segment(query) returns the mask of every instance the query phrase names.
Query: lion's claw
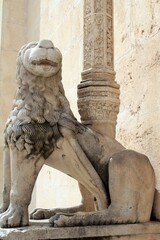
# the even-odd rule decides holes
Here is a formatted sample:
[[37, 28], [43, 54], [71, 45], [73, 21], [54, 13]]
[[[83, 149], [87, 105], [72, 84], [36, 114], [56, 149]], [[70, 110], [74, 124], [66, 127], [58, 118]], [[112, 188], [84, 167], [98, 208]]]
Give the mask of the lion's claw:
[[44, 213], [45, 209], [38, 208], [34, 210], [30, 215], [30, 219], [38, 220], [41, 219], [45, 219], [45, 214]]
[[10, 207], [6, 212], [0, 215], [0, 227], [3, 228], [10, 228], [14, 227], [27, 226], [29, 224], [28, 219], [28, 213], [25, 209], [25, 208], [20, 207], [12, 208]]
[[[55, 210], [53, 209], [46, 209], [39, 208], [35, 209], [30, 215], [30, 218], [36, 220], [44, 219], [48, 219], [53, 216], [57, 213], [55, 208]], [[58, 212], [58, 209], [57, 210]]]
[[65, 216], [60, 214], [57, 214], [55, 215], [49, 219], [49, 223], [53, 226], [56, 227], [63, 227], [67, 226], [66, 222], [68, 218], [68, 217]]
[[78, 217], [78, 213], [76, 214], [66, 214], [58, 213], [56, 214], [49, 219], [49, 222], [52, 226], [57, 227], [64, 227], [79, 226], [81, 225], [80, 220]]

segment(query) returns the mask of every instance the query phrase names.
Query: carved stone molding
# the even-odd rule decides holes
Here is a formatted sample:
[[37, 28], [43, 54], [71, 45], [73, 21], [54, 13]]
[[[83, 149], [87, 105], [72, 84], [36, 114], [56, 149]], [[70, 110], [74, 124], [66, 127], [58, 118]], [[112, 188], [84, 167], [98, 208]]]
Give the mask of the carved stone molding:
[[107, 134], [113, 137], [115, 136], [115, 129], [117, 116], [119, 109], [119, 85], [114, 81], [115, 77], [114, 67], [113, 62], [114, 62], [113, 55], [114, 57], [113, 40], [113, 17], [112, 13], [113, 9], [113, 4], [112, 0], [84, 0], [84, 58], [83, 65], [82, 80], [78, 87], [78, 102], [79, 112], [83, 123], [90, 126], [104, 134]]
[[98, 80], [89, 80], [85, 81], [82, 81], [78, 86], [78, 105], [79, 111], [81, 118], [82, 123], [89, 126], [94, 129], [105, 135], [106, 134], [112, 137], [116, 136], [115, 135], [115, 128], [117, 117], [117, 115], [119, 111], [119, 89], [116, 83], [112, 81]]

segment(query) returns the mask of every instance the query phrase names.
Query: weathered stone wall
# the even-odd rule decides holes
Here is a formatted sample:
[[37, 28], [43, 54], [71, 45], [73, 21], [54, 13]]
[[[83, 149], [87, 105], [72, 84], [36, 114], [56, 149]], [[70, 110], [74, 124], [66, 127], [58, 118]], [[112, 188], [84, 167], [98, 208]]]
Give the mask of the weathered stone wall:
[[27, 30], [26, 42], [37, 41], [39, 40], [40, 36], [40, 7], [41, 1], [39, 0], [27, 0], [27, 20], [26, 24]]
[[121, 100], [120, 111], [118, 118], [117, 133], [117, 138], [127, 147], [139, 151], [148, 155], [153, 165], [156, 172], [158, 189], [160, 189], [160, 124], [160, 97], [159, 93], [160, 85], [160, 23], [160, 1], [155, 0], [151, 1], [141, 0], [122, 0], [118, 1], [114, 0], [114, 18], [115, 38], [115, 61], [116, 79], [120, 86], [120, 102]]
[[[16, 57], [18, 49], [25, 43], [26, 35], [26, 0], [19, 1], [9, 0], [4, 0], [6, 1], [1, 0], [0, 2], [1, 10], [0, 19], [1, 24], [0, 29], [1, 34], [0, 35], [1, 39], [0, 40], [0, 94], [0, 160], [0, 189], [2, 189], [2, 161], [3, 139], [3, 132], [5, 124], [7, 117], [12, 105], [12, 101], [15, 91], [15, 84], [16, 62]], [[0, 192], [0, 200], [1, 198], [1, 190]]]

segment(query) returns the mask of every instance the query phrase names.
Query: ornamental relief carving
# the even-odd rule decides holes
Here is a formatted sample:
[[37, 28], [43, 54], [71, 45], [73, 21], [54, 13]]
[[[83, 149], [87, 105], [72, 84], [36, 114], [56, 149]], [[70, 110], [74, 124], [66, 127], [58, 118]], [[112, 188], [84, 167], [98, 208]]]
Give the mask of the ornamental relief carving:
[[79, 102], [78, 107], [79, 105], [79, 112], [82, 118], [82, 121], [86, 121], [90, 120], [95, 121], [100, 120], [105, 122], [106, 120], [109, 121], [113, 121], [115, 122], [117, 118], [117, 115], [119, 111], [119, 104], [117, 104], [112, 102], [106, 101], [108, 102], [104, 101], [100, 100], [102, 101], [89, 101]]
[[105, 0], [98, 0], [94, 1], [94, 12], [97, 13], [102, 13], [103, 11], [103, 1]]
[[93, 46], [92, 29], [91, 20], [91, 16], [89, 16], [84, 19], [84, 69], [90, 68], [92, 64], [91, 63], [91, 55], [93, 51]]
[[112, 11], [113, 7], [112, 4], [112, 0], [106, 0], [106, 9], [107, 15], [108, 13], [111, 17], [112, 15]]
[[95, 25], [94, 36], [94, 66], [103, 66], [104, 64], [104, 36], [103, 19], [103, 15], [101, 14], [96, 14], [95, 17], [94, 21]]
[[84, 3], [84, 14], [85, 16], [91, 13], [91, 8], [92, 10], [91, 5], [93, 0], [85, 0]]
[[87, 43], [84, 50], [84, 69], [86, 69], [91, 68], [92, 64], [91, 63], [91, 50], [93, 47], [93, 42], [91, 41]]
[[107, 37], [106, 35], [107, 47], [107, 66], [112, 67], [113, 67], [113, 37], [112, 22], [112, 18], [108, 17], [107, 18], [107, 29], [106, 33]]

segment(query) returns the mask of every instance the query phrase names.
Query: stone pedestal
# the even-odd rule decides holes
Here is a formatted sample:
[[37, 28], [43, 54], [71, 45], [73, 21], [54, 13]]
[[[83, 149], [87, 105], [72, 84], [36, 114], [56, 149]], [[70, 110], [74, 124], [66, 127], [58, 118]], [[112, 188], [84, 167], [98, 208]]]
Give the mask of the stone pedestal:
[[63, 239], [75, 239], [106, 240], [160, 240], [160, 223], [156, 222], [152, 222], [141, 224], [132, 224], [99, 226], [77, 227], [55, 228], [50, 227], [47, 221], [32, 221], [29, 227], [18, 228], [14, 229], [0, 229], [0, 240], [40, 240]]

